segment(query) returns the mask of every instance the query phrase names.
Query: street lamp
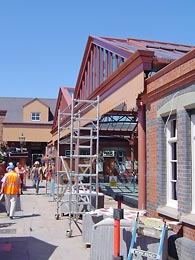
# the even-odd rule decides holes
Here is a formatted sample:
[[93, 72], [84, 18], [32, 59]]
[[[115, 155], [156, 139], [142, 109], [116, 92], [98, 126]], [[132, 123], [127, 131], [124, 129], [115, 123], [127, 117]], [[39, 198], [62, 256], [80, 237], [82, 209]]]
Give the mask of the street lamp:
[[19, 137], [19, 139], [21, 147], [21, 154], [23, 151], [23, 147], [25, 144], [25, 135], [24, 137], [23, 132]]

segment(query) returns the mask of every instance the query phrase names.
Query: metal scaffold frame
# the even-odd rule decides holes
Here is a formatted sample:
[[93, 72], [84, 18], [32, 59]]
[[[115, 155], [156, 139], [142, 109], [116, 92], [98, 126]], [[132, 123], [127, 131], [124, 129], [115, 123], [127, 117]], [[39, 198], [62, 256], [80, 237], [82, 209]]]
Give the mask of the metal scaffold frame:
[[[69, 212], [69, 228], [66, 233], [69, 238], [72, 234], [72, 220], [77, 224], [77, 221], [81, 215], [88, 211], [98, 208], [98, 190], [99, 186], [98, 181], [98, 164], [99, 142], [99, 97], [95, 100], [81, 100], [75, 99], [72, 95], [72, 104], [62, 111], [58, 110], [58, 154], [57, 177], [57, 208], [56, 219], [59, 218], [61, 208], [64, 203], [68, 204]], [[65, 145], [69, 145], [70, 152], [69, 156], [61, 155], [62, 151], [61, 146]], [[64, 179], [66, 179], [66, 183], [65, 185]]]

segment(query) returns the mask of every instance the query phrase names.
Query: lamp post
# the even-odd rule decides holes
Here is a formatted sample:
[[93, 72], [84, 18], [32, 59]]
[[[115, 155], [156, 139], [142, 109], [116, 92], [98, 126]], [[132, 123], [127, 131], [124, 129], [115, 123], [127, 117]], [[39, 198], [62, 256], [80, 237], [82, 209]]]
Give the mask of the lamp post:
[[23, 147], [25, 144], [25, 135], [24, 137], [23, 132], [19, 137], [20, 144], [21, 148], [21, 153], [23, 153]]

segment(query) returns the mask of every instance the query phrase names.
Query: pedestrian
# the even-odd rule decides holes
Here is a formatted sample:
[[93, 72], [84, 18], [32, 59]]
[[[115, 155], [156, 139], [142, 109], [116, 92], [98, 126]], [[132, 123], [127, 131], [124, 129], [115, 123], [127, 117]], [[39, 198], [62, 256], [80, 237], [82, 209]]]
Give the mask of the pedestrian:
[[13, 219], [15, 212], [16, 208], [17, 198], [19, 194], [20, 190], [20, 177], [18, 173], [14, 171], [14, 167], [15, 168], [13, 164], [9, 164], [7, 168], [8, 172], [4, 174], [3, 182], [1, 188], [1, 194], [4, 194], [5, 196], [5, 204], [7, 215], [8, 217], [9, 215], [10, 219]]
[[50, 184], [50, 196], [53, 197], [53, 201], [55, 200], [54, 195], [55, 197], [55, 166], [54, 162], [53, 162], [49, 163], [49, 164], [47, 172], [49, 178]]
[[133, 191], [135, 193], [136, 186], [137, 182], [137, 176], [136, 172], [133, 172], [132, 175]]
[[39, 185], [41, 180], [42, 182], [43, 178], [43, 173], [42, 168], [39, 163], [39, 161], [35, 161], [34, 166], [32, 169], [32, 174], [33, 186], [34, 186], [36, 190], [36, 194], [38, 194], [39, 190]]
[[17, 162], [15, 169], [15, 171], [19, 174], [21, 182], [20, 186], [21, 184], [21, 194], [23, 194], [24, 182], [25, 170], [23, 166], [22, 168], [22, 164], [21, 166], [20, 162]]
[[7, 168], [6, 166], [6, 171], [7, 173], [9, 169], [8, 169], [10, 165], [14, 165], [13, 162], [9, 162]]

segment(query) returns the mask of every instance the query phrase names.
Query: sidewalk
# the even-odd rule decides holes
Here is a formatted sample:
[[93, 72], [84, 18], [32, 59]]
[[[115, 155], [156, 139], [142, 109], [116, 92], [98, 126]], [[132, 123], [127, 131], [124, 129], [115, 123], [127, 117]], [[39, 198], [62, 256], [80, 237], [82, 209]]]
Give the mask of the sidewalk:
[[[82, 260], [86, 260], [90, 259], [90, 248], [86, 247], [82, 240], [82, 235], [77, 226], [73, 222], [72, 227], [72, 235], [69, 239], [66, 235], [66, 231], [68, 230], [68, 217], [63, 216], [58, 220], [56, 220], [55, 215], [57, 210], [57, 206], [56, 202], [51, 202], [49, 195], [46, 195], [45, 181], [42, 181], [39, 195], [35, 195], [35, 191], [32, 187], [31, 180], [27, 180], [26, 184], [27, 188], [23, 195], [20, 196], [20, 200], [18, 201], [17, 210], [15, 214], [15, 218], [12, 220], [7, 217], [4, 206], [4, 201], [0, 202], [0, 259], [7, 260], [64, 260], [72, 260], [77, 259]], [[105, 207], [117, 207], [117, 202], [112, 199], [111, 197], [105, 196]], [[79, 224], [82, 231], [82, 219]]]

